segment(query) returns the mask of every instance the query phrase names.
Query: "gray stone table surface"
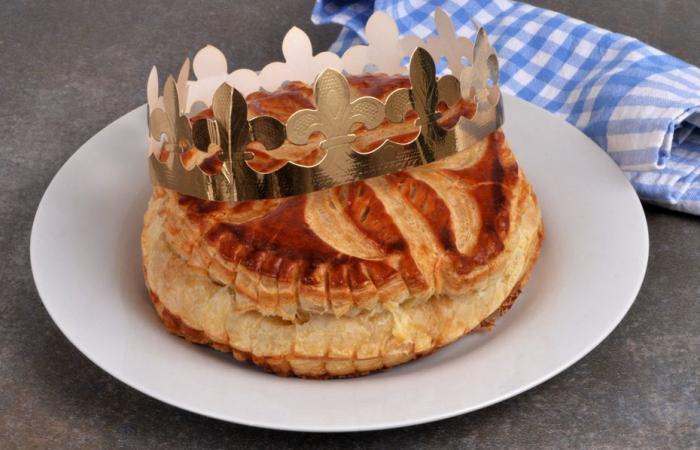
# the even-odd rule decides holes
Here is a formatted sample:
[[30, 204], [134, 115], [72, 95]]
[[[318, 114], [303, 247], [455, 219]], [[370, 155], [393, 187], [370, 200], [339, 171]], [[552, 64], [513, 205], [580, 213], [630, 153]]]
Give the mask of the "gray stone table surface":
[[[307, 447], [352, 448], [486, 447], [501, 448], [700, 448], [699, 378], [700, 363], [700, 219], [646, 206], [651, 249], [647, 276], [634, 305], [619, 327], [595, 350], [561, 375], [515, 398], [474, 413], [426, 425], [378, 432], [332, 435], [268, 431], [218, 421], [182, 411], [153, 399], [119, 382], [90, 362], [63, 337], [42, 306], [32, 279], [29, 257], [30, 230], [35, 210], [51, 178], [76, 149], [92, 135], [123, 114], [145, 102], [145, 79], [152, 64], [171, 74], [185, 55], [210, 42], [224, 49], [240, 66], [257, 67], [282, 56], [279, 45], [286, 30], [295, 23], [309, 33], [316, 49], [325, 49], [339, 32], [336, 26], [315, 27], [308, 21], [312, 0], [209, 1], [145, 2], [133, 0], [119, 2], [74, 0], [59, 2], [29, 1], [4, 3], [0, 7], [0, 367], [0, 448], [288, 448]], [[533, 2], [641, 39], [700, 66], [700, 19], [698, 0], [541, 0]]]

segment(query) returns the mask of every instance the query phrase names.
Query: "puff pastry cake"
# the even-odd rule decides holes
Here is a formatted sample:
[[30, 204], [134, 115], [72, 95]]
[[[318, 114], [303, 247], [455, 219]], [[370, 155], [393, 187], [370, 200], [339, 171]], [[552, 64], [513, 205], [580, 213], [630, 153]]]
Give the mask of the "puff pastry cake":
[[[291, 198], [230, 203], [204, 201], [155, 187], [146, 213], [142, 239], [145, 280], [153, 305], [168, 330], [191, 341], [232, 353], [238, 360], [248, 360], [277, 374], [319, 378], [359, 375], [396, 365], [430, 353], [488, 322], [509, 308], [526, 282], [538, 255], [544, 233], [539, 206], [533, 190], [517, 164], [502, 132], [498, 130], [477, 144], [443, 160], [401, 172]], [[285, 121], [293, 111], [311, 106], [311, 88], [301, 83], [290, 83], [277, 92], [248, 95], [249, 116], [268, 114]], [[406, 78], [381, 75], [348, 77], [356, 95], [372, 95], [380, 99], [396, 88], [408, 85]], [[367, 143], [407, 133], [400, 123], [357, 135]], [[268, 155], [257, 155], [259, 163], [273, 166], [279, 162]], [[312, 141], [305, 155], [287, 155], [287, 159], [301, 159], [314, 150]], [[449, 110], [441, 120], [452, 120]]]

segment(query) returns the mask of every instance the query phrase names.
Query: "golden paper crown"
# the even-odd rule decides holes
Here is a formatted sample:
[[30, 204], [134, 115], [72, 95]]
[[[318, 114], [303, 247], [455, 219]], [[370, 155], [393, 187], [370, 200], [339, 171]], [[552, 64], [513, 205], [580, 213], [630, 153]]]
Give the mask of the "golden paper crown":
[[[299, 28], [292, 28], [283, 39], [283, 51], [286, 61], [268, 64], [258, 73], [244, 68], [228, 74], [225, 56], [214, 47], [208, 46], [198, 52], [192, 64], [197, 80], [189, 80], [190, 60], [186, 59], [176, 81], [171, 75], [165, 83], [162, 96], [158, 96], [158, 76], [154, 66], [148, 79], [149, 160], [151, 179], [154, 184], [202, 199], [220, 201], [256, 200], [297, 195], [422, 165], [451, 155], [482, 139], [503, 125], [503, 110], [498, 83], [498, 60], [483, 28], [478, 26], [474, 43], [463, 37], [456, 36], [451, 21], [444, 11], [435, 9], [436, 34], [423, 42], [414, 37], [399, 38], [397, 24], [387, 15], [378, 11], [369, 18], [365, 31], [369, 44], [351, 47], [341, 57], [329, 52], [312, 55], [309, 38]], [[289, 80], [313, 82], [314, 109], [297, 110], [284, 123], [270, 116], [248, 117], [248, 107], [244, 95], [261, 89], [273, 91]], [[344, 74], [358, 74], [372, 71], [393, 74], [408, 74], [410, 88], [395, 89], [382, 101], [370, 95], [352, 99], [350, 86]], [[387, 139], [371, 150], [355, 148], [358, 129], [372, 130], [384, 122], [403, 123], [412, 110], [415, 116], [415, 137], [408, 142], [397, 142]], [[307, 145], [310, 137], [319, 135], [317, 158], [285, 161], [270, 168], [255, 163], [259, 155], [274, 155], [279, 149]], [[449, 108], [460, 102], [470, 102], [477, 107], [472, 117], [461, 116], [450, 128], [440, 126], [439, 103]], [[437, 79], [435, 60], [446, 62], [445, 74]], [[408, 67], [401, 64], [410, 52]]]

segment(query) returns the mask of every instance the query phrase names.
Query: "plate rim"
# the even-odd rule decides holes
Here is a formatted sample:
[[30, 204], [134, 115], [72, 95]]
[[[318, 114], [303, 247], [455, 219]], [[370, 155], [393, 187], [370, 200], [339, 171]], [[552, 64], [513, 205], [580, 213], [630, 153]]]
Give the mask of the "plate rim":
[[[154, 391], [123, 374], [116, 374], [102, 365], [60, 322], [56, 320], [56, 311], [47, 302], [37, 277], [36, 262], [38, 250], [36, 242], [36, 232], [42, 210], [47, 208], [46, 203], [47, 194], [54, 186], [61, 171], [102, 133], [123, 118], [145, 108], [145, 104], [127, 112], [100, 129], [74, 151], [55, 173], [43, 193], [33, 217], [29, 244], [31, 269], [35, 287], [42, 303], [53, 322], [69, 342], [81, 352], [88, 360], [120, 382], [150, 397], [167, 404], [189, 412], [224, 421], [258, 428], [288, 431], [332, 433], [374, 431], [418, 425], [446, 419], [483, 409], [519, 395], [555, 377], [581, 360], [603, 342], [620, 324], [636, 300], [645, 279], [649, 260], [649, 238], [648, 225], [641, 201], [627, 179], [625, 178], [630, 190], [634, 193], [635, 207], [640, 215], [644, 241], [642, 246], [643, 256], [643, 267], [638, 276], [633, 290], [634, 294], [624, 309], [611, 322], [607, 329], [575, 355], [567, 358], [567, 362], [530, 382], [494, 398], [477, 404], [415, 419], [386, 420], [380, 424], [339, 426], [323, 426], [309, 427], [282, 424], [277, 421], [248, 420], [240, 417], [234, 418], [209, 410], [193, 407]], [[547, 114], [550, 120], [556, 121], [558, 125], [570, 128], [604, 152], [600, 147], [580, 130], [552, 113], [536, 105], [511, 95], [503, 94], [511, 101], [524, 103]], [[616, 164], [610, 159], [609, 164]]]

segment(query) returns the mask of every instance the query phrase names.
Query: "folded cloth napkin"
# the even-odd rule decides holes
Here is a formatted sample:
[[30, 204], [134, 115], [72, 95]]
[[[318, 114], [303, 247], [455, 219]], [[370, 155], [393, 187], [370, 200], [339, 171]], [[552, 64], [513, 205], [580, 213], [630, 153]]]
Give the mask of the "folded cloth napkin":
[[401, 34], [414, 34], [422, 39], [434, 32], [434, 9], [439, 6], [451, 16], [458, 34], [473, 37], [472, 18], [484, 26], [501, 62], [501, 89], [555, 113], [580, 129], [607, 151], [624, 171], [642, 199], [669, 208], [700, 215], [700, 69], [662, 52], [633, 38], [605, 30], [556, 12], [509, 0], [437, 0], [425, 1], [403, 0], [316, 0], [311, 19], [317, 24], [334, 22], [345, 26], [331, 50], [341, 53], [353, 44], [364, 43], [363, 25], [374, 11], [384, 11], [396, 20]]

